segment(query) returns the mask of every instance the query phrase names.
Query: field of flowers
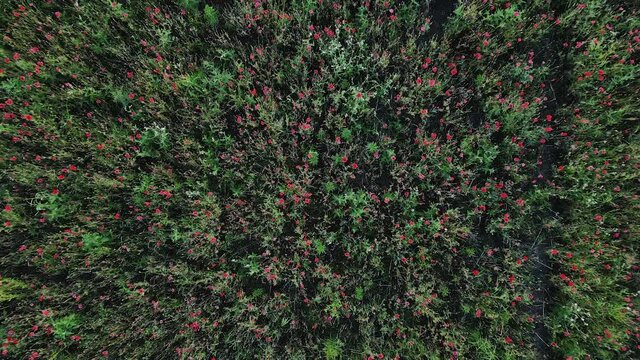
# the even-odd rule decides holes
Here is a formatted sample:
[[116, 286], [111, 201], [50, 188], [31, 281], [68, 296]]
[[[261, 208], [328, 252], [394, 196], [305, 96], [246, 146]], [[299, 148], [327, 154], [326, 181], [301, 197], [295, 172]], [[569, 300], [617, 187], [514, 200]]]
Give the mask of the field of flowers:
[[236, 0], [1, 0], [0, 15], [0, 359], [640, 359], [640, 6], [629, 0], [513, 0]]

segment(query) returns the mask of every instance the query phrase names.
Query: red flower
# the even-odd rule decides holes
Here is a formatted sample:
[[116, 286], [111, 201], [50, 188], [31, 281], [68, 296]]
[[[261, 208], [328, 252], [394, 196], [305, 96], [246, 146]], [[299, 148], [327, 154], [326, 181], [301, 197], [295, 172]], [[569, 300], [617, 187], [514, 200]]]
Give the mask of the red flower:
[[341, 163], [346, 163], [348, 160], [347, 156], [342, 156], [341, 161], [343, 162]]
[[456, 76], [458, 73], [457, 69], [456, 68], [452, 68], [450, 72], [452, 76]]
[[506, 344], [510, 344], [514, 341], [508, 336], [506, 336], [504, 340]]

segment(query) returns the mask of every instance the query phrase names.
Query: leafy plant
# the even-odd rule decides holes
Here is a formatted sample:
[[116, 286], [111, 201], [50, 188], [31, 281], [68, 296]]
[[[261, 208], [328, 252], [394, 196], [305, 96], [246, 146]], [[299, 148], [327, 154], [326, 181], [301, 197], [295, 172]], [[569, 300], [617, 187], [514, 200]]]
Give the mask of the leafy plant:
[[79, 315], [74, 313], [58, 318], [52, 320], [52, 326], [54, 330], [54, 334], [56, 338], [64, 340], [73, 335], [75, 331], [80, 325], [81, 319]]
[[337, 339], [327, 339], [324, 343], [324, 350], [325, 358], [329, 360], [336, 359], [340, 358], [340, 357], [342, 353], [342, 343]]
[[214, 27], [218, 24], [218, 12], [216, 9], [209, 5], [205, 5], [204, 10], [204, 17], [209, 26]]
[[28, 288], [27, 284], [19, 280], [10, 278], [2, 278], [0, 281], [0, 302], [7, 302], [16, 299], [22, 298], [24, 295], [24, 290]]

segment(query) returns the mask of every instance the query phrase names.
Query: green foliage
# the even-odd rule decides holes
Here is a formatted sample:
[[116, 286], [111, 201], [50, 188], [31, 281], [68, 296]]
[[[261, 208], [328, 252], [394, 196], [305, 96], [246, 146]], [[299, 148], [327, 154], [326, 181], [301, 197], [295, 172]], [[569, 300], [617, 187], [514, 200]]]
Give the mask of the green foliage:
[[216, 9], [209, 5], [205, 5], [204, 11], [203, 15], [205, 20], [209, 26], [214, 27], [218, 24], [218, 12]]
[[81, 321], [81, 317], [74, 313], [58, 318], [54, 318], [52, 321], [52, 326], [54, 330], [54, 334], [57, 339], [64, 340], [73, 335], [76, 330], [80, 325]]
[[179, 0], [179, 3], [180, 7], [191, 11], [197, 10], [200, 4], [200, 0]]
[[169, 134], [165, 127], [154, 126], [144, 131], [140, 140], [140, 144], [141, 150], [139, 154], [141, 156], [157, 157], [162, 155], [163, 153], [171, 148], [171, 144], [169, 138]]
[[324, 343], [324, 351], [325, 359], [332, 360], [340, 358], [342, 351], [342, 346], [343, 346], [341, 341], [337, 339], [327, 339]]
[[25, 295], [24, 293], [27, 288], [27, 284], [19, 280], [10, 278], [2, 278], [0, 281], [0, 302], [7, 302], [12, 300], [21, 298]]
[[107, 246], [111, 241], [110, 237], [106, 235], [97, 233], [87, 233], [82, 236], [83, 248], [91, 254], [96, 255], [102, 255], [107, 254], [109, 250]]
[[0, 79], [0, 276], [0, 333], [6, 338], [1, 350], [6, 358], [275, 359], [279, 358], [526, 359], [551, 358], [638, 359], [638, 247], [640, 154], [637, 101], [639, 10], [628, 2], [601, 0], [576, 2], [532, 1], [250, 1], [92, 1], [24, 2], [0, 1], [1, 58]]
[[362, 287], [357, 287], [355, 291], [354, 296], [357, 300], [362, 301], [364, 298], [364, 291]]

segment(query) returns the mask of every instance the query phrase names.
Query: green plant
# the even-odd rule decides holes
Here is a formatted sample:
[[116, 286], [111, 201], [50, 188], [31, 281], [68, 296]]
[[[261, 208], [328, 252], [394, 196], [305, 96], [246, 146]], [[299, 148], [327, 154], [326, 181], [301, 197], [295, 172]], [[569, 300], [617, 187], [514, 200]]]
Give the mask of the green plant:
[[80, 316], [74, 313], [58, 318], [52, 319], [52, 326], [54, 330], [55, 338], [65, 340], [70, 336], [74, 334], [75, 330], [80, 326], [81, 320]]
[[214, 27], [218, 24], [218, 12], [216, 9], [209, 5], [205, 5], [204, 10], [204, 16], [205, 20], [209, 26]]
[[342, 353], [342, 343], [340, 340], [336, 339], [327, 339], [324, 343], [324, 348], [323, 348], [325, 356], [326, 359], [331, 360], [340, 358]]
[[7, 302], [12, 300], [21, 298], [25, 295], [24, 292], [28, 288], [27, 284], [19, 280], [10, 278], [2, 278], [0, 281], [0, 302]]

